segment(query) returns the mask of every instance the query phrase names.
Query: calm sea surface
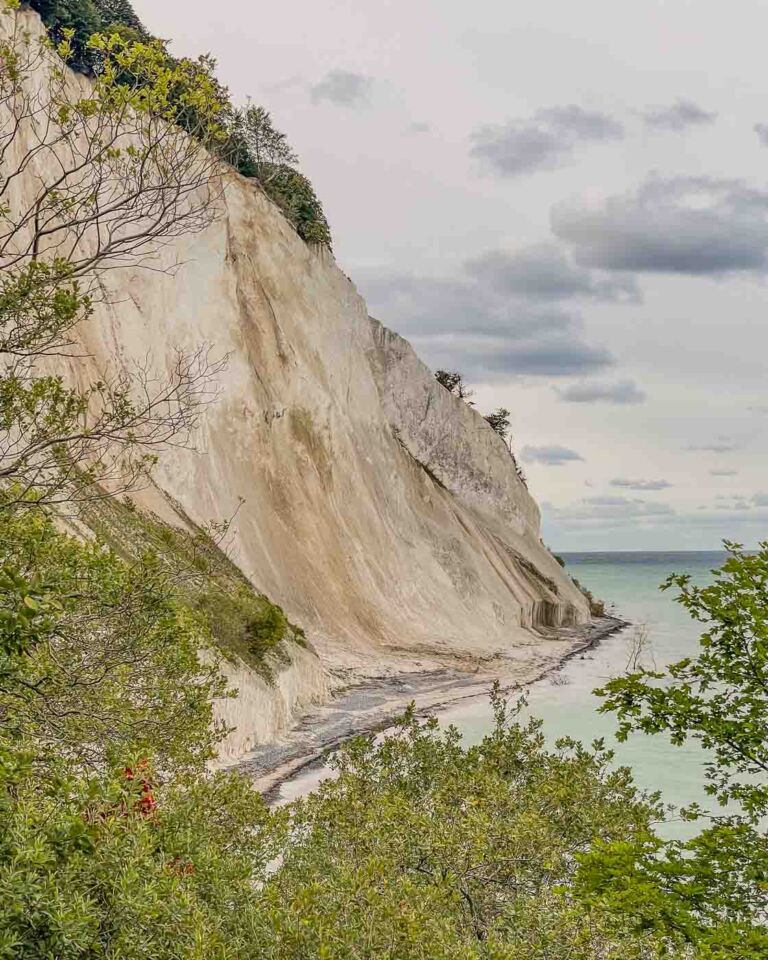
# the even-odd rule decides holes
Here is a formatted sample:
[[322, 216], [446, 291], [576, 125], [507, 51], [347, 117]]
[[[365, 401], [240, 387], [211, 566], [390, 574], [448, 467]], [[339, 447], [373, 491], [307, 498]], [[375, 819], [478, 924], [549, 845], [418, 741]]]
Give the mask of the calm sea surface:
[[[664, 800], [677, 806], [697, 800], [709, 808], [712, 802], [703, 794], [702, 754], [697, 746], [673, 747], [662, 737], [634, 736], [625, 744], [616, 743], [614, 717], [598, 714], [599, 700], [591, 692], [610, 677], [624, 672], [633, 648], [633, 638], [640, 629], [647, 634], [647, 647], [642, 659], [645, 666], [662, 666], [694, 652], [701, 629], [673, 599], [674, 590], [662, 593], [658, 587], [671, 573], [688, 573], [698, 585], [711, 581], [713, 569], [721, 565], [727, 555], [721, 552], [613, 553], [564, 554], [567, 570], [621, 617], [632, 622], [632, 626], [582, 657], [572, 659], [557, 673], [537, 683], [528, 690], [529, 713], [543, 719], [546, 734], [553, 739], [566, 735], [587, 743], [601, 736], [616, 752], [618, 762], [631, 766], [640, 786], [662, 790]], [[492, 721], [488, 703], [479, 700], [457, 705], [440, 713], [441, 722], [456, 724], [468, 744], [479, 741], [488, 730]], [[282, 800], [287, 800], [311, 790], [322, 776], [318, 770], [305, 772], [283, 787]], [[670, 835], [688, 834], [691, 826], [672, 820], [665, 830]]]
[[[601, 736], [616, 751], [617, 761], [633, 768], [638, 785], [662, 791], [664, 801], [679, 806], [696, 800], [709, 809], [713, 801], [703, 793], [702, 752], [695, 744], [675, 748], [662, 737], [633, 736], [624, 745], [615, 741], [615, 717], [598, 713], [599, 699], [591, 692], [609, 678], [625, 671], [633, 646], [633, 638], [639, 629], [647, 632], [648, 648], [642, 659], [645, 667], [662, 666], [695, 652], [701, 628], [674, 599], [674, 589], [662, 593], [658, 586], [672, 573], [689, 573], [694, 582], [702, 585], [712, 581], [712, 570], [720, 566], [727, 557], [723, 552], [670, 552], [666, 553], [617, 552], [564, 554], [567, 570], [597, 596], [603, 598], [616, 615], [632, 622], [632, 627], [608, 639], [599, 647], [567, 663], [561, 671], [532, 686], [528, 691], [529, 713], [543, 719], [545, 732], [553, 739], [566, 735], [587, 743]], [[489, 708], [480, 701], [444, 711], [440, 720], [457, 725], [468, 743], [479, 741], [490, 726]], [[665, 830], [668, 835], [684, 835], [691, 832], [690, 825], [672, 820]]]

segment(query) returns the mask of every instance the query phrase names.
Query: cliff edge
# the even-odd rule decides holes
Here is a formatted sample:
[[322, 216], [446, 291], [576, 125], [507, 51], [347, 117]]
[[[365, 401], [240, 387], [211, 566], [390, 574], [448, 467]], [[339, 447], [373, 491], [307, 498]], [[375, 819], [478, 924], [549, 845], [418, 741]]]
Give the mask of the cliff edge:
[[[138, 503], [175, 523], [181, 514], [201, 524], [237, 514], [231, 556], [250, 580], [306, 631], [309, 649], [296, 648], [270, 684], [240, 663], [230, 668], [242, 696], [221, 709], [238, 728], [226, 748], [232, 756], [281, 733], [310, 702], [325, 699], [333, 688], [371, 678], [452, 666], [470, 670], [536, 644], [555, 629], [589, 620], [586, 600], [540, 541], [538, 507], [518, 476], [511, 453], [478, 413], [442, 388], [405, 340], [370, 318], [363, 299], [326, 250], [309, 248], [255, 184], [227, 173], [218, 218], [200, 234], [174, 239], [151, 270], [125, 269], [105, 275], [106, 300], [81, 334], [88, 360], [80, 376], [148, 362], [160, 376], [171, 372], [178, 350], [192, 351], [207, 342], [216, 357], [229, 357], [217, 401], [208, 408], [192, 449], [171, 449], [162, 455], [155, 475], [157, 488], [137, 495]], [[31, 13], [30, 29], [40, 29]]]

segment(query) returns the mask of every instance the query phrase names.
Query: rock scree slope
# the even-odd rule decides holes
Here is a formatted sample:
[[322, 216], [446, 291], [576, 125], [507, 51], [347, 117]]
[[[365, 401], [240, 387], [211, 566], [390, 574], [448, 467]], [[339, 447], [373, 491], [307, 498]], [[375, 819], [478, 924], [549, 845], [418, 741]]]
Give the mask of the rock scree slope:
[[310, 703], [325, 700], [334, 688], [381, 677], [448, 667], [471, 671], [494, 661], [530, 655], [558, 628], [588, 621], [588, 604], [540, 540], [538, 507], [517, 475], [512, 455], [478, 412], [440, 387], [406, 341], [369, 317], [365, 302], [328, 251], [307, 246], [256, 184], [227, 173], [218, 218], [202, 233], [174, 240], [160, 255], [159, 269], [125, 269], [105, 275], [109, 305], [100, 305], [82, 334], [91, 375], [137, 362], [170, 373], [178, 350], [192, 351], [207, 342], [216, 357], [229, 356], [217, 401], [207, 409], [193, 449], [174, 449], [162, 454], [154, 478], [158, 489], [137, 495], [137, 501], [175, 522], [171, 501], [199, 524], [237, 514], [231, 556], [253, 583], [307, 631], [308, 648], [296, 647], [271, 684], [242, 664], [229, 667], [240, 697], [221, 706], [225, 719], [237, 726], [223, 750], [226, 760], [281, 734]]

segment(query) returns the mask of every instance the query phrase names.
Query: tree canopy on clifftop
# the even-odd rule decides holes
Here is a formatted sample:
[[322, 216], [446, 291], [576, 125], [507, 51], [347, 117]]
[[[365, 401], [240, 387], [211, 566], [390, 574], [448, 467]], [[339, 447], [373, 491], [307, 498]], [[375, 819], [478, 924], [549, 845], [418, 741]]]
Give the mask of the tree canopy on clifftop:
[[[276, 204], [306, 242], [331, 247], [331, 232], [321, 204], [310, 181], [297, 169], [298, 157], [290, 147], [284, 134], [276, 129], [268, 110], [249, 104], [244, 110], [233, 105], [228, 89], [216, 82], [219, 105], [218, 121], [223, 135], [216, 147], [217, 154], [245, 177], [256, 180], [265, 192]], [[39, 13], [53, 40], [59, 42], [67, 38], [72, 50], [67, 62], [72, 68], [91, 75], [98, 73], [102, 62], [101, 52], [90, 43], [92, 35], [117, 33], [124, 38], [161, 43], [150, 35], [135, 12], [129, 0], [30, 0], [30, 6]], [[210, 56], [195, 61], [212, 75], [216, 64]], [[187, 60], [177, 61], [166, 50], [165, 55], [170, 68]], [[193, 116], [184, 126], [194, 133], [197, 124]]]

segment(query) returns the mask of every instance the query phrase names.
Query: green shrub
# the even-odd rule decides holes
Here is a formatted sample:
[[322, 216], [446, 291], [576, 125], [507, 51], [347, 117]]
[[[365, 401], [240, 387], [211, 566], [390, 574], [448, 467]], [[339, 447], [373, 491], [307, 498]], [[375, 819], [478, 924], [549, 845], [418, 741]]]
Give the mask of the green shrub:
[[329, 226], [324, 214], [322, 206], [309, 180], [302, 174], [291, 168], [284, 168], [265, 185], [265, 192], [281, 209], [303, 239], [308, 243], [330, 247], [332, 240]]
[[51, 515], [42, 510], [27, 509], [21, 512], [0, 510], [0, 542], [3, 548], [0, 570], [0, 690], [2, 736], [34, 740], [41, 758], [59, 757], [79, 766], [103, 766], [111, 752], [127, 753], [146, 748], [164, 766], [204, 762], [213, 752], [219, 735], [213, 725], [211, 701], [225, 691], [216, 665], [202, 663], [198, 651], [214, 644], [203, 620], [179, 600], [173, 576], [155, 553], [147, 551], [128, 563], [99, 541], [83, 542], [58, 531]]
[[546, 750], [538, 721], [521, 726], [503, 702], [496, 698], [496, 725], [480, 744], [465, 749], [455, 728], [441, 731], [434, 721], [417, 722], [412, 713], [379, 743], [362, 737], [347, 745], [335, 763], [340, 774], [298, 805], [283, 851], [283, 864], [260, 892], [263, 929], [258, 955], [265, 960], [308, 960], [312, 958], [401, 958], [407, 960], [612, 960], [651, 960], [675, 940], [629, 932], [619, 921], [576, 900], [571, 887], [579, 853], [589, 851], [598, 836], [618, 840], [646, 836], [659, 810], [655, 800], [637, 793], [627, 770], [612, 768], [607, 752], [590, 753], [571, 741], [563, 741], [553, 751]]
[[193, 610], [201, 615], [217, 648], [230, 660], [241, 659], [268, 679], [272, 678], [272, 666], [286, 660], [288, 643], [306, 644], [303, 631], [288, 620], [281, 608], [257, 591], [220, 545], [229, 530], [229, 523], [214, 524], [206, 529], [195, 524], [178, 503], [168, 497], [168, 503], [188, 529], [167, 524], [154, 515], [143, 513], [129, 501], [106, 497], [83, 507], [81, 513], [85, 523], [126, 560], [133, 562], [148, 553], [155, 556], [173, 582], [176, 593]]
[[230, 775], [201, 776], [195, 783], [156, 784], [151, 766], [139, 759], [126, 766], [116, 763], [101, 773], [53, 776], [42, 784], [31, 765], [18, 752], [0, 743], [0, 959], [8, 960], [86, 960], [109, 957], [118, 960], [230, 960], [234, 957], [256, 956], [253, 931], [259, 925], [253, 884], [261, 880], [272, 850], [262, 828], [269, 818], [263, 803], [244, 778]]
[[65, 29], [74, 31], [72, 42], [73, 52], [72, 67], [82, 72], [91, 73], [98, 63], [98, 56], [89, 46], [90, 37], [97, 33], [122, 27], [132, 29], [137, 36], [148, 37], [129, 0], [30, 0], [30, 5], [41, 17], [53, 38], [58, 41], [63, 38]]
[[[270, 198], [277, 204], [302, 238], [308, 243], [330, 247], [332, 239], [330, 229], [321, 204], [309, 180], [294, 167], [298, 159], [283, 133], [277, 130], [268, 111], [258, 106], [248, 106], [244, 111], [233, 107], [228, 89], [217, 83], [220, 106], [220, 122], [225, 135], [219, 148], [222, 158], [244, 176], [257, 180]], [[62, 40], [65, 30], [73, 30], [71, 66], [78, 71], [91, 74], [99, 69], [100, 55], [89, 42], [93, 34], [119, 32], [125, 39], [152, 40], [128, 0], [31, 0], [31, 5], [41, 16], [54, 40]], [[187, 104], [177, 115], [176, 122], [194, 135], [199, 127], [193, 104]], [[211, 75], [216, 64], [209, 56], [196, 62]], [[168, 54], [169, 65], [193, 65], [195, 61], [177, 61]]]

